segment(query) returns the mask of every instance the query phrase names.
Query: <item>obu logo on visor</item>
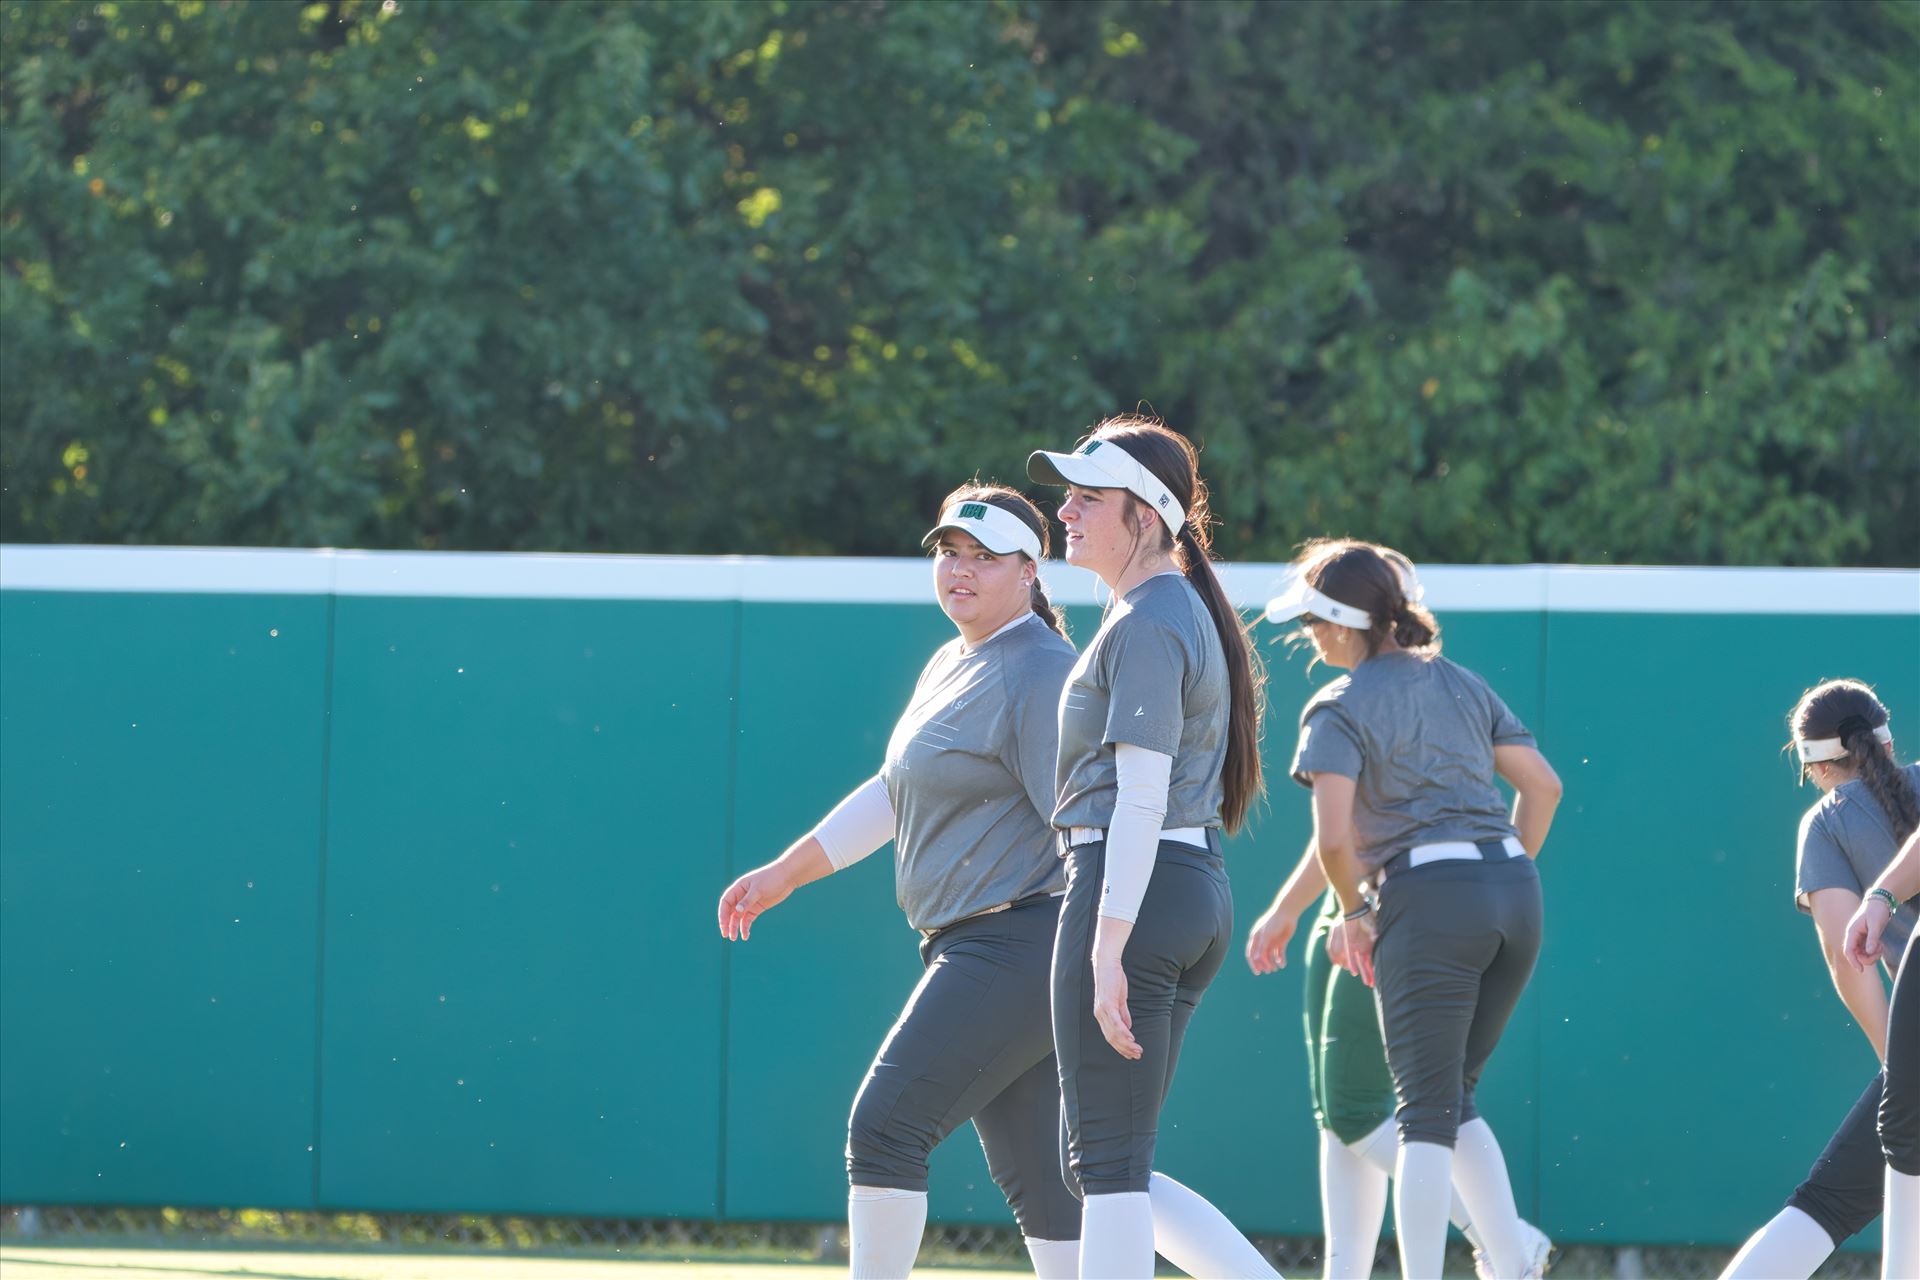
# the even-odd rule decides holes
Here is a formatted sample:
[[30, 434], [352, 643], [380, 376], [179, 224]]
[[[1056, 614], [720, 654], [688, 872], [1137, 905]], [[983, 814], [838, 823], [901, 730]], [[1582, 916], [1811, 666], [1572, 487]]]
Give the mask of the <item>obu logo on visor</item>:
[[987, 518], [987, 507], [980, 503], [968, 503], [961, 506], [958, 513], [958, 519], [978, 520]]

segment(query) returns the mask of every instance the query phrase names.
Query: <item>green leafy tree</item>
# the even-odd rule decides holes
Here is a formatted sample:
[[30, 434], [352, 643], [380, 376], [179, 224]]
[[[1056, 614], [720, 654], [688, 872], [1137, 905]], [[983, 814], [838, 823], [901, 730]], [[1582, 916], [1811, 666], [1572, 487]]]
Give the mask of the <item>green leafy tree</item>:
[[1202, 443], [1230, 556], [1277, 557], [1311, 533], [1373, 535], [1427, 559], [1913, 564], [1920, 559], [1920, 258], [1920, 7], [1898, 4], [913, 3], [581, 3], [0, 3], [0, 538], [20, 540], [898, 554], [945, 490], [976, 471], [1017, 479], [1029, 448], [1068, 441], [1102, 414], [1148, 404]]

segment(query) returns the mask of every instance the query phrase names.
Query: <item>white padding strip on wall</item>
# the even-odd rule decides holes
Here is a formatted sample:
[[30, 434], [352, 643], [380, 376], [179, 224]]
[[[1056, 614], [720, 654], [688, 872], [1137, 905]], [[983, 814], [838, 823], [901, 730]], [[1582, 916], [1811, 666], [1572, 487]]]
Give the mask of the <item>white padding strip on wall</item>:
[[[736, 557], [63, 546], [0, 545], [0, 589], [32, 591], [221, 593], [534, 599], [605, 599], [933, 605], [931, 564], [921, 558]], [[1920, 615], [1920, 570], [1569, 566], [1421, 566], [1429, 606], [1437, 612], [1553, 612]], [[1265, 563], [1220, 566], [1223, 583], [1241, 609], [1257, 612], [1284, 581], [1285, 565]], [[1044, 568], [1045, 583], [1057, 605], [1102, 605], [1107, 593], [1090, 574], [1054, 561]]]
[[0, 544], [0, 590], [281, 594], [327, 594], [333, 589], [333, 555], [332, 551], [260, 549], [141, 547], [49, 546]]

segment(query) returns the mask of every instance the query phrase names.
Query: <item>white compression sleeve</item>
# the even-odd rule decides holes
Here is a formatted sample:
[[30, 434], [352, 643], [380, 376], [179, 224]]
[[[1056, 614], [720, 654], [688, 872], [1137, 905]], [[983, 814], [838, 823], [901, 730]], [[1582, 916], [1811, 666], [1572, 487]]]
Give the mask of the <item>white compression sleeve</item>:
[[1415, 1141], [1399, 1145], [1395, 1180], [1395, 1221], [1403, 1280], [1425, 1280], [1442, 1275], [1454, 1155], [1453, 1149], [1435, 1143]]
[[1920, 1175], [1905, 1174], [1887, 1165], [1884, 1175], [1883, 1259], [1882, 1278], [1920, 1275]]
[[883, 780], [876, 775], [850, 794], [819, 822], [810, 834], [817, 840], [837, 872], [870, 855], [895, 836], [895, 815]]
[[1128, 743], [1115, 745], [1117, 792], [1115, 808], [1106, 836], [1104, 877], [1098, 915], [1134, 922], [1153, 872], [1159, 840], [1166, 812], [1172, 756]]
[[851, 1280], [905, 1280], [911, 1273], [924, 1234], [928, 1200], [927, 1193], [856, 1185], [849, 1190], [849, 1273]]
[[1498, 1140], [1484, 1118], [1478, 1117], [1459, 1126], [1452, 1171], [1456, 1199], [1463, 1202], [1479, 1237], [1478, 1245], [1488, 1253], [1499, 1275], [1522, 1275], [1527, 1261], [1528, 1233], [1518, 1214], [1507, 1167]]
[[1720, 1280], [1808, 1280], [1838, 1247], [1823, 1228], [1800, 1208], [1787, 1206], [1748, 1240], [1723, 1271]]
[[1090, 1280], [1152, 1280], [1155, 1248], [1153, 1212], [1148, 1192], [1089, 1194], [1084, 1199], [1079, 1275]]
[[[1390, 1179], [1394, 1176], [1398, 1142], [1396, 1121], [1390, 1116], [1366, 1136], [1349, 1145], [1348, 1149]], [[1482, 1242], [1472, 1225], [1470, 1218], [1457, 1190], [1458, 1180], [1456, 1175], [1456, 1188], [1452, 1196], [1450, 1216], [1452, 1222], [1475, 1248], [1481, 1248]]]
[[1023, 1236], [1037, 1280], [1079, 1280], [1079, 1240], [1052, 1240]]
[[1222, 1280], [1279, 1280], [1279, 1273], [1212, 1203], [1189, 1188], [1157, 1171], [1150, 1176], [1149, 1195], [1156, 1252], [1190, 1276], [1218, 1277]]
[[1320, 1173], [1323, 1211], [1324, 1253], [1323, 1280], [1367, 1280], [1373, 1273], [1388, 1194], [1392, 1165], [1390, 1157], [1385, 1171], [1324, 1129], [1320, 1133]]

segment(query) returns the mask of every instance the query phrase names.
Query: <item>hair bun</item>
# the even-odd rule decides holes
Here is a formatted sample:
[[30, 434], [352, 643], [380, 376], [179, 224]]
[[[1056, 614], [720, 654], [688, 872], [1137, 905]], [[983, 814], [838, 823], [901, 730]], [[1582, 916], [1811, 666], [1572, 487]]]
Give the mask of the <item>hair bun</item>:
[[1857, 714], [1851, 714], [1842, 718], [1836, 727], [1835, 735], [1843, 741], [1858, 733], [1871, 733], [1875, 727], [1867, 717]]

